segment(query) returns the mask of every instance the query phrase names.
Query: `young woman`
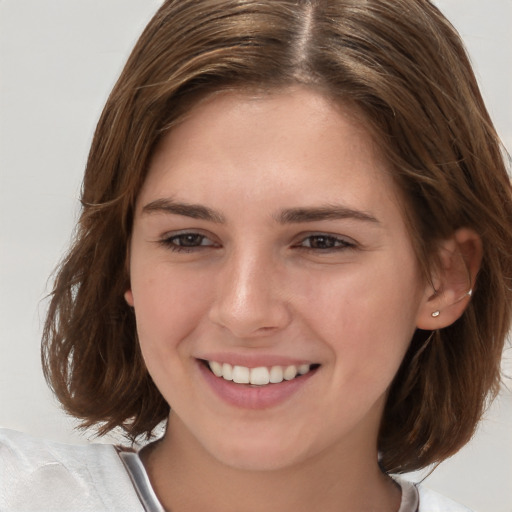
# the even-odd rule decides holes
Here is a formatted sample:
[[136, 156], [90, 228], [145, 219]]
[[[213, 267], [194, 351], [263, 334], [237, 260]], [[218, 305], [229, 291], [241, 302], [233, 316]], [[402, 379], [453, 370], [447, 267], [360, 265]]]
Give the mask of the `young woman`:
[[165, 2], [143, 33], [107, 103], [95, 135], [83, 183], [82, 210], [76, 238], [57, 275], [42, 345], [46, 377], [67, 411], [101, 433], [121, 426], [130, 438], [149, 437], [157, 425], [166, 422], [164, 437], [136, 452], [109, 446], [70, 447], [36, 441], [14, 433], [2, 433], [4, 463], [0, 490], [1, 510], [157, 510], [231, 512], [338, 510], [396, 512], [465, 510], [461, 506], [394, 475], [441, 462], [462, 447], [471, 437], [487, 401], [498, 389], [500, 356], [510, 324], [512, 297], [512, 193], [499, 144], [458, 35], [437, 9], [426, 0], [258, 0], [175, 0]]

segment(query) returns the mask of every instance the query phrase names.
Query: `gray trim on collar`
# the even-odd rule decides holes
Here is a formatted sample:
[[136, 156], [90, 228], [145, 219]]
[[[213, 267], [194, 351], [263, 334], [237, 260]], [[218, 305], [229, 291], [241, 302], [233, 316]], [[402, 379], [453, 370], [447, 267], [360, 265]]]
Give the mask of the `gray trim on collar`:
[[134, 452], [118, 450], [118, 454], [128, 473], [139, 498], [146, 512], [165, 512], [165, 510], [159, 501], [152, 487], [149, 479], [138, 453]]

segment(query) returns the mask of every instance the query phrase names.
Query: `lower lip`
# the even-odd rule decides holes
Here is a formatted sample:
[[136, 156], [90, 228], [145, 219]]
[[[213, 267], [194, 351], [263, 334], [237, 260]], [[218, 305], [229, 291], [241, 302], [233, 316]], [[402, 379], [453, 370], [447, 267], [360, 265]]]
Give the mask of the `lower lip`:
[[239, 408], [252, 409], [264, 409], [276, 406], [284, 402], [296, 393], [300, 391], [313, 375], [317, 372], [318, 368], [312, 370], [306, 374], [288, 381], [283, 381], [280, 383], [261, 386], [253, 386], [245, 384], [238, 384], [216, 376], [208, 369], [204, 363], [198, 362], [201, 373], [213, 391], [222, 399], [226, 402]]

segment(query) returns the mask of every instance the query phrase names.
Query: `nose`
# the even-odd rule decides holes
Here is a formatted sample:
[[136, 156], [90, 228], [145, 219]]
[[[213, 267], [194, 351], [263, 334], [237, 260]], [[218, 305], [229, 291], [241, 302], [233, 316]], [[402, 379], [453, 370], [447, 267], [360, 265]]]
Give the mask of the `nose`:
[[215, 323], [229, 330], [235, 337], [242, 338], [264, 336], [284, 328], [289, 324], [291, 318], [289, 302], [286, 298], [286, 288], [283, 277], [284, 269], [280, 269], [274, 260], [267, 255], [258, 255], [256, 251], [246, 250], [233, 255], [225, 260], [217, 276], [217, 292], [210, 311], [210, 320]]

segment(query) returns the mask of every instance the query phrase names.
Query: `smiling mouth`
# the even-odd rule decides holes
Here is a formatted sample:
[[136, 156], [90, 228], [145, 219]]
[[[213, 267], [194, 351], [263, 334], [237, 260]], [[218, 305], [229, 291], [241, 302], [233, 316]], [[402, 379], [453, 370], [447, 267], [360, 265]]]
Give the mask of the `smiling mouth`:
[[270, 367], [259, 367], [253, 368], [214, 361], [210, 361], [202, 360], [206, 367], [217, 377], [239, 384], [246, 384], [256, 386], [265, 386], [271, 384], [278, 384], [284, 381], [289, 381], [303, 376], [317, 369], [321, 365], [317, 364], [308, 364], [281, 366], [277, 365]]

